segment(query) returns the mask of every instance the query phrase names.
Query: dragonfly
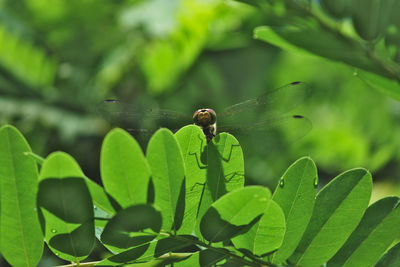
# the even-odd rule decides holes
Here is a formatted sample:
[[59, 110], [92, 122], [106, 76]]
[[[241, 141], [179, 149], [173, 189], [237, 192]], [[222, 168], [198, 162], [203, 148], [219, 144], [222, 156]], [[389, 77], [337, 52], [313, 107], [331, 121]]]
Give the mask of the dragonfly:
[[260, 96], [229, 106], [218, 113], [210, 108], [202, 108], [195, 110], [192, 116], [177, 111], [161, 109], [153, 109], [136, 106], [113, 99], [104, 100], [99, 107], [100, 112], [109, 120], [118, 124], [132, 125], [124, 128], [134, 135], [147, 134], [152, 134], [151, 128], [166, 127], [175, 130], [189, 124], [194, 124], [201, 128], [208, 143], [220, 132], [228, 132], [236, 136], [246, 135], [251, 137], [253, 134], [259, 136], [268, 136], [269, 132], [281, 129], [285, 129], [290, 132], [293, 139], [298, 139], [306, 135], [312, 128], [311, 122], [304, 116], [296, 114], [289, 114], [287, 113], [295, 108], [309, 96], [310, 92], [309, 86], [302, 82], [294, 82], [275, 89], [269, 90]]

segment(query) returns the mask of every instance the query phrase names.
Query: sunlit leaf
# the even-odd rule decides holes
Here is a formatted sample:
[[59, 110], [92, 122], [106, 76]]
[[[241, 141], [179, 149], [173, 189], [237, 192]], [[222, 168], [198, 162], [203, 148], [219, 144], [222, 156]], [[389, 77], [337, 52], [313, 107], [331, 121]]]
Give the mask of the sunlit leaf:
[[289, 262], [304, 266], [319, 266], [331, 258], [341, 247], [357, 226], [361, 219], [368, 205], [372, 189], [372, 180], [371, 175], [367, 170], [359, 168], [345, 172], [335, 178], [317, 194], [314, 208], [312, 216], [305, 232], [294, 254], [289, 258]]
[[[228, 193], [220, 198], [212, 204], [203, 217], [202, 216], [200, 227], [202, 235], [210, 242], [217, 242], [227, 240], [233, 237], [243, 231], [248, 231], [252, 226], [258, 222], [270, 204], [271, 193], [268, 189], [260, 186], [248, 186]], [[274, 215], [280, 215], [278, 211]], [[241, 245], [241, 239], [237, 242]]]
[[152, 180], [154, 184], [154, 189], [155, 199], [154, 204], [161, 210], [163, 221], [162, 228], [168, 231], [171, 230], [178, 230], [181, 225], [183, 217], [185, 205], [185, 179], [184, 181], [185, 171], [182, 153], [176, 139], [173, 135], [172, 132], [166, 129], [159, 129], [152, 137], [149, 142], [146, 155], [152, 172]]
[[316, 167], [313, 161], [309, 158], [305, 157], [298, 160], [289, 167], [282, 177], [274, 193], [272, 198], [282, 209], [286, 218], [286, 230], [284, 240], [281, 247], [272, 255], [271, 260], [272, 262], [277, 264], [281, 263], [289, 257], [295, 250], [306, 228], [311, 216], [314, 204], [318, 180]]
[[147, 199], [147, 195], [150, 172], [148, 164], [138, 143], [132, 138], [130, 134], [120, 129], [114, 129], [105, 137], [101, 152], [101, 171], [102, 181], [107, 192], [124, 208], [135, 204], [146, 203]]
[[367, 209], [360, 223], [353, 233], [350, 236], [342, 247], [331, 260], [327, 264], [328, 267], [335, 266], [372, 266], [378, 261], [381, 256], [400, 235], [400, 216], [399, 197], [387, 197], [377, 201]]
[[207, 171], [206, 152], [206, 148], [207, 142], [201, 129], [197, 126], [193, 125], [189, 125], [180, 129], [175, 135], [182, 151], [186, 171], [185, 182], [186, 186], [185, 205], [185, 212], [182, 225], [178, 232], [181, 234], [191, 234], [193, 231], [195, 226], [197, 213], [206, 178]]
[[212, 139], [212, 140], [207, 147], [207, 171], [206, 182], [198, 214], [198, 223], [211, 204], [220, 198], [220, 197], [229, 192], [236, 189], [242, 188], [244, 184], [244, 171], [243, 152], [236, 138], [229, 134], [225, 133], [221, 133]]
[[36, 196], [38, 189], [38, 173], [37, 166], [34, 160], [24, 155], [27, 152], [31, 152], [31, 148], [20, 132], [15, 128], [9, 125], [0, 128], [0, 191], [1, 195], [0, 232], [0, 242], [1, 252], [4, 258], [13, 266], [36, 266], [41, 258], [43, 247], [43, 236], [40, 225], [36, 205]]
[[232, 241], [236, 248], [241, 249], [245, 249], [256, 255], [264, 255], [267, 253], [277, 249], [281, 246], [284, 236], [286, 227], [285, 226], [285, 218], [284, 214], [282, 210], [278, 204], [271, 199], [266, 205], [263, 214], [259, 220], [245, 233], [237, 236], [232, 239]]

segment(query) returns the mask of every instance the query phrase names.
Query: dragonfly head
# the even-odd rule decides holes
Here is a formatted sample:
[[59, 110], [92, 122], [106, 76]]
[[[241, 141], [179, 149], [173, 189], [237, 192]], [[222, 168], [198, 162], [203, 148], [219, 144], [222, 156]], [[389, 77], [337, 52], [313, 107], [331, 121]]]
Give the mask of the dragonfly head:
[[206, 109], [202, 108], [204, 109], [199, 109], [193, 113], [193, 120], [196, 125], [205, 127], [213, 124], [216, 122], [216, 114], [214, 110], [212, 109]]

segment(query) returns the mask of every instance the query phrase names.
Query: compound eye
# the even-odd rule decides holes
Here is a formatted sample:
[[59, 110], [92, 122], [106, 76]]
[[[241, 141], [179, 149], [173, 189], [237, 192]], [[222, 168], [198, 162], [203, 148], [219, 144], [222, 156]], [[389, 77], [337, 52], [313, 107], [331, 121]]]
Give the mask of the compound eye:
[[210, 115], [210, 124], [214, 124], [216, 121], [216, 112], [212, 109], [207, 109], [207, 111]]
[[198, 115], [201, 110], [201, 109], [197, 110], [196, 110], [193, 115], [193, 118], [194, 122], [198, 122]]

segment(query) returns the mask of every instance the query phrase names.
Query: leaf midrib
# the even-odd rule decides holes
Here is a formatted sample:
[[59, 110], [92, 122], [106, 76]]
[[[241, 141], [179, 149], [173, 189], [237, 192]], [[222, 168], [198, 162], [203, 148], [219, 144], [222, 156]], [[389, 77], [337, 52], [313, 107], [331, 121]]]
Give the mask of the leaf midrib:
[[[12, 164], [11, 165], [10, 163], [13, 180], [13, 184], [15, 187], [15, 191], [17, 194], [16, 203], [17, 207], [17, 211], [19, 220], [19, 224], [22, 238], [22, 244], [24, 252], [25, 260], [27, 266], [30, 266], [29, 259], [26, 246], [25, 241], [24, 229], [22, 223], [22, 217], [20, 209], [20, 205], [18, 195], [18, 189], [16, 181], [15, 172], [15, 168], [14, 164], [15, 164], [14, 156], [11, 157]], [[11, 156], [15, 154], [11, 153], [10, 140], [9, 133], [8, 129], [4, 132], [6, 132], [7, 140], [7, 144], [8, 152]]]

